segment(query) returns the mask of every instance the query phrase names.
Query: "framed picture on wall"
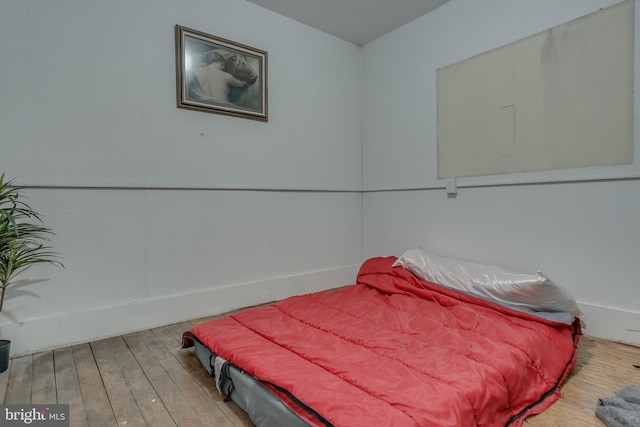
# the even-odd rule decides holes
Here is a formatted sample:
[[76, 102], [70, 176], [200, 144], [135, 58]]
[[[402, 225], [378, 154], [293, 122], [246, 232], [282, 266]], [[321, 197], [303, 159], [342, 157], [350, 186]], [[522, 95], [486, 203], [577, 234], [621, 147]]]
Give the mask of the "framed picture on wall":
[[267, 52], [225, 39], [177, 25], [175, 26], [176, 51], [177, 107], [206, 112], [246, 118], [262, 121], [268, 121], [267, 94]]

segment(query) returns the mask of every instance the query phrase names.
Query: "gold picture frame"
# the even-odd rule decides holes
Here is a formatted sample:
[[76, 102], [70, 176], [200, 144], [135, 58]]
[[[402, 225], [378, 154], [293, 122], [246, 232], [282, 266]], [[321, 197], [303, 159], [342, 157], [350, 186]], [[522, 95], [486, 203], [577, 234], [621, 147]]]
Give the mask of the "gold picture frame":
[[262, 50], [178, 25], [175, 25], [176, 54], [177, 102], [177, 107], [186, 109], [245, 118], [266, 122], [268, 118], [267, 75], [267, 52]]

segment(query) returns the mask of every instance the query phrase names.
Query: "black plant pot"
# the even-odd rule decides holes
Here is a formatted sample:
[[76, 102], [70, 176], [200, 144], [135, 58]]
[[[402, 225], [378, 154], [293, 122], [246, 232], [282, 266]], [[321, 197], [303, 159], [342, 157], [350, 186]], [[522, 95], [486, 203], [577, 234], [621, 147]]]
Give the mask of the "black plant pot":
[[0, 340], [0, 373], [5, 372], [8, 368], [10, 353], [10, 348], [11, 340]]

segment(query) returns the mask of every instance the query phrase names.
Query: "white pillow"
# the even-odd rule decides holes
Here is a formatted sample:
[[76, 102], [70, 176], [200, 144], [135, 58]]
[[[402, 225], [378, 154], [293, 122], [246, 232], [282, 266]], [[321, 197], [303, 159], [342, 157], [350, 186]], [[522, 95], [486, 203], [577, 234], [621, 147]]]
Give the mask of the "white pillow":
[[583, 314], [573, 297], [563, 288], [552, 281], [539, 271], [536, 275], [516, 273], [496, 266], [478, 264], [455, 259], [442, 257], [431, 254], [419, 249], [411, 249], [402, 254], [393, 265], [402, 266], [419, 278], [508, 306], [540, 312], [564, 312], [580, 318]]

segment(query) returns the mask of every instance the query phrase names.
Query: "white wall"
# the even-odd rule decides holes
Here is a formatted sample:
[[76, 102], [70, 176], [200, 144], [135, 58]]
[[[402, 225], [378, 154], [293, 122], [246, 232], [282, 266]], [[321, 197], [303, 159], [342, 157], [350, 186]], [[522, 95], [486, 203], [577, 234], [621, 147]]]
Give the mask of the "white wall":
[[[634, 162], [631, 166], [571, 170], [536, 174], [459, 180], [460, 191], [456, 199], [446, 197], [443, 182], [436, 179], [436, 69], [519, 39], [616, 3], [616, 1], [549, 0], [532, 2], [452, 0], [431, 13], [365, 46], [363, 50], [364, 83], [363, 90], [363, 119], [364, 257], [400, 253], [417, 245], [434, 252], [479, 262], [490, 263], [525, 272], [541, 270], [571, 291], [585, 311], [588, 334], [640, 345], [640, 334], [626, 329], [640, 329], [637, 264], [640, 259], [640, 186], [637, 178], [640, 174], [640, 137], [636, 131]], [[636, 177], [631, 179], [567, 182], [589, 177], [602, 178]], [[640, 81], [638, 34], [636, 29], [636, 80]], [[544, 182], [538, 184], [493, 186], [512, 183]], [[635, 123], [640, 122], [640, 116], [636, 107]], [[640, 22], [636, 9], [636, 23]]]
[[[640, 314], [635, 268], [640, 252], [640, 191], [637, 180], [491, 187], [462, 187], [457, 199], [448, 199], [436, 178], [435, 69], [594, 11], [615, 1], [575, 0], [526, 2], [454, 0], [362, 49], [241, 0], [23, 1], [0, 0], [0, 170], [30, 186], [29, 199], [57, 234], [53, 242], [65, 258], [66, 270], [37, 265], [21, 278], [38, 283], [13, 289], [0, 316], [0, 336], [12, 339], [14, 355], [137, 330], [352, 282], [363, 256], [397, 254], [413, 246], [526, 271], [543, 270], [574, 293], [587, 313], [588, 333], [638, 343], [637, 335], [623, 329], [638, 329]], [[173, 27], [176, 23], [269, 51], [269, 123], [176, 109]], [[630, 170], [606, 170], [607, 176], [628, 175]]]
[[[26, 191], [32, 206], [43, 214], [47, 225], [57, 233], [52, 243], [64, 256], [65, 270], [39, 265], [19, 278], [39, 283], [11, 289], [0, 317], [0, 336], [11, 339], [14, 355], [166, 324], [281, 298], [288, 295], [352, 283], [361, 258], [361, 143], [360, 110], [361, 55], [358, 47], [241, 0], [130, 0], [102, 1], [62, 0], [53, 2], [0, 0], [0, 148], [0, 169], [23, 185], [36, 186]], [[174, 31], [176, 23], [268, 51], [269, 123], [185, 110], [176, 109]]]
[[[3, 134], [3, 165], [8, 174], [18, 176], [23, 184], [42, 185], [131, 186], [340, 189], [360, 190], [360, 153], [359, 98], [360, 67], [359, 48], [242, 0], [202, 0], [176, 1], [136, 0], [96, 1], [64, 0], [52, 2], [3, 0], [0, 4], [0, 36], [2, 40], [2, 102], [0, 106]], [[176, 23], [268, 51], [269, 123], [265, 123], [176, 109], [174, 29]]]

